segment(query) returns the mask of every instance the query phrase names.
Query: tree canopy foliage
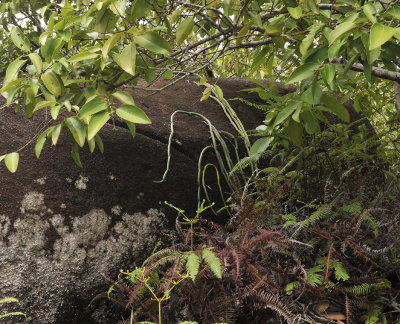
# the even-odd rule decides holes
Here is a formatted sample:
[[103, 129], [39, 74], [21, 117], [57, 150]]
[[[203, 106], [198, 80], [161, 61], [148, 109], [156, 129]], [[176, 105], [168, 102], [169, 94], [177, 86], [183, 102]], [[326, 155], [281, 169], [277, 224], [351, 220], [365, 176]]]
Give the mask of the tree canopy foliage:
[[[136, 87], [138, 79], [142, 78], [149, 83], [158, 78], [170, 79], [172, 83], [188, 75], [207, 75], [207, 71], [217, 77], [230, 77], [269, 78], [287, 85], [294, 84], [298, 86], [297, 91], [289, 95], [283, 106], [272, 111], [267, 117], [269, 131], [278, 128], [285, 129], [289, 140], [298, 145], [303, 131], [311, 135], [318, 131], [323, 111], [329, 111], [344, 121], [349, 122], [349, 114], [335, 94], [341, 93], [341, 101], [353, 100], [356, 111], [362, 111], [378, 126], [386, 123], [397, 115], [395, 86], [400, 80], [400, 74], [397, 70], [400, 63], [400, 8], [396, 1], [302, 0], [202, 0], [180, 1], [156, 0], [78, 0], [74, 1], [10, 0], [1, 2], [0, 11], [1, 26], [0, 30], [2, 57], [0, 72], [4, 75], [1, 93], [17, 112], [22, 106], [28, 118], [41, 109], [48, 109], [55, 124], [44, 130], [37, 138], [35, 149], [38, 158], [46, 141], [56, 144], [62, 131], [70, 132], [74, 161], [80, 166], [78, 149], [87, 142], [92, 152], [96, 146], [103, 150], [99, 130], [116, 116], [123, 118], [134, 136], [136, 123], [152, 123], [123, 87]], [[11, 172], [15, 172], [18, 164], [18, 150], [0, 156]], [[394, 149], [397, 132], [387, 131], [384, 135], [390, 140]]]

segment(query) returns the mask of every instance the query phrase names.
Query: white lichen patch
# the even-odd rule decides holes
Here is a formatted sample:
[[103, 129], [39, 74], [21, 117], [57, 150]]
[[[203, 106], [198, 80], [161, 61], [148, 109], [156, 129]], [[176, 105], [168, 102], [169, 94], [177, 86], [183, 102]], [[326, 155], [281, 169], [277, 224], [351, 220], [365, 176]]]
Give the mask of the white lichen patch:
[[0, 234], [3, 238], [6, 235], [9, 229], [10, 225], [10, 220], [7, 216], [2, 214], [1, 216], [0, 214]]
[[62, 203], [60, 206], [60, 208], [65, 209], [66, 208], [66, 204]]
[[111, 180], [116, 180], [116, 177], [111, 173], [109, 173], [108, 178]]
[[41, 193], [34, 191], [26, 193], [22, 201], [20, 211], [21, 209], [21, 213], [36, 211], [42, 210], [45, 209], [44, 202], [44, 195]]
[[44, 185], [47, 179], [47, 177], [43, 177], [39, 178], [33, 181], [36, 183], [41, 184], [39, 185]]
[[115, 205], [117, 206], [112, 207], [111, 211], [112, 213], [113, 214], [118, 216], [121, 215], [122, 207], [119, 205]]
[[68, 177], [64, 179], [69, 183], [72, 183], [74, 181], [70, 178]]
[[[10, 220], [5, 215], [0, 215], [0, 234], [9, 230], [7, 242], [0, 238], [0, 292], [6, 296], [24, 296], [19, 305], [31, 318], [32, 323], [50, 324], [59, 322], [59, 306], [68, 307], [71, 296], [87, 299], [92, 297], [93, 287], [104, 285], [100, 272], [112, 277], [117, 274], [120, 266], [134, 267], [133, 260], [139, 265], [152, 249], [163, 227], [165, 216], [153, 208], [146, 213], [123, 214], [120, 221], [111, 226], [114, 215], [108, 215], [103, 209], [93, 209], [85, 215], [76, 215], [70, 218], [61, 214], [41, 216], [42, 209], [47, 210], [43, 203], [43, 197], [37, 193], [30, 193], [22, 203], [27, 214], [14, 220], [14, 227], [10, 226]], [[54, 236], [54, 228], [58, 234]], [[35, 211], [36, 207], [41, 211]]]
[[78, 178], [75, 182], [75, 187], [80, 190], [85, 190], [87, 187], [87, 182], [89, 181], [88, 177], [83, 177], [85, 176], [80, 175], [79, 180]]

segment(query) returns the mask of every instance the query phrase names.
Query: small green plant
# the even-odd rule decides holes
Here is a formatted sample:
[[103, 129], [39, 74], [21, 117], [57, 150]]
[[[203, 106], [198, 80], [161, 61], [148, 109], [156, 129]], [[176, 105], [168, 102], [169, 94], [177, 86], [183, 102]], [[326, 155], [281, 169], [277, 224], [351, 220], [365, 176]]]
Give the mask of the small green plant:
[[[24, 316], [26, 319], [26, 314], [25, 314], [21, 312], [8, 312], [10, 313], [0, 314], [0, 319], [11, 316]], [[0, 304], [11, 303], [19, 303], [19, 300], [15, 298], [11, 297], [6, 297], [2, 299], [0, 299]]]

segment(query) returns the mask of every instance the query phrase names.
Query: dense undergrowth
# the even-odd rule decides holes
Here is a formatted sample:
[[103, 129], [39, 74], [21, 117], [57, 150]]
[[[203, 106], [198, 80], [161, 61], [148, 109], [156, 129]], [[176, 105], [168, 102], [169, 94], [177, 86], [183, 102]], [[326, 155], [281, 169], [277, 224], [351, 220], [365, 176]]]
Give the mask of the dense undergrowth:
[[[368, 129], [368, 122], [364, 121], [347, 124], [333, 124], [321, 113], [322, 130], [311, 135], [306, 133], [296, 142], [291, 140], [289, 120], [282, 120], [282, 125], [271, 129], [264, 127], [247, 133], [259, 139], [249, 148], [247, 156], [235, 162], [226, 154], [228, 139], [210, 127], [211, 134], [217, 139], [212, 147], [219, 155], [219, 169], [222, 174], [229, 165], [227, 177], [231, 191], [221, 212], [230, 212], [229, 221], [222, 225], [214, 222], [212, 201], [206, 208], [202, 202], [193, 218], [173, 205], [167, 204], [179, 212], [176, 222], [176, 235], [167, 240], [162, 247], [158, 245], [142, 266], [132, 271], [121, 272], [117, 281], [107, 278], [110, 288], [106, 296], [129, 312], [125, 323], [148, 321], [163, 323], [175, 323], [187, 321], [202, 323], [328, 323], [400, 323], [400, 261], [399, 252], [400, 204], [398, 200], [399, 182], [394, 153], [388, 155], [387, 144], [375, 133]], [[221, 103], [230, 115], [229, 104], [216, 87], [209, 86], [206, 94]], [[265, 99], [272, 98], [269, 90], [257, 87], [256, 91]], [[269, 115], [274, 107], [281, 99], [274, 97], [269, 103]]]

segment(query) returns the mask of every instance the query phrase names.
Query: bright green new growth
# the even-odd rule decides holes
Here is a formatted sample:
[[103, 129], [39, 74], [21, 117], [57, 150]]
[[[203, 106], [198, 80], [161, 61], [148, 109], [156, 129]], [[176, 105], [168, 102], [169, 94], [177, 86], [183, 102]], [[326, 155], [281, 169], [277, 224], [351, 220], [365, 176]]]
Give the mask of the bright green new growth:
[[[10, 313], [0, 314], [0, 319], [7, 317], [14, 316], [24, 316], [26, 319], [26, 314], [25, 314], [21, 312], [8, 312]], [[11, 297], [6, 297], [1, 299], [0, 300], [0, 306], [1, 304], [10, 303], [19, 303], [19, 300], [15, 298]]]

